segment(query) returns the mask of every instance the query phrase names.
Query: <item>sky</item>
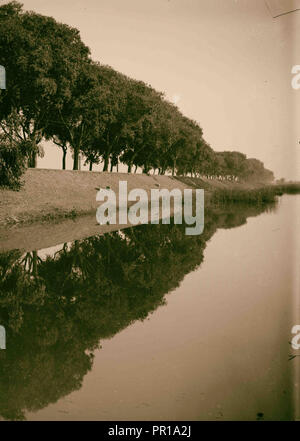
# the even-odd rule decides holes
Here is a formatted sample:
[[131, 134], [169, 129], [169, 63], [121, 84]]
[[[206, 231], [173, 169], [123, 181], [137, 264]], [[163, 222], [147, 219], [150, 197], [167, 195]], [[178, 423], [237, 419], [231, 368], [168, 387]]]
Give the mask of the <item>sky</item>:
[[[266, 167], [274, 171], [276, 178], [300, 179], [300, 132], [299, 128], [300, 106], [300, 91], [292, 88], [292, 67], [300, 64], [300, 11], [288, 12], [300, 6], [300, 1], [296, 0], [51, 0], [23, 0], [24, 10], [31, 10], [54, 17], [56, 20], [78, 28], [85, 44], [90, 47], [92, 58], [110, 66], [130, 77], [144, 81], [165, 94], [168, 99], [174, 102], [185, 115], [197, 121], [203, 129], [204, 137], [214, 150], [236, 150], [263, 161]], [[45, 157], [38, 162], [38, 167], [61, 168], [61, 153], [57, 147], [47, 145], [45, 149]], [[66, 165], [71, 168], [70, 156]]]

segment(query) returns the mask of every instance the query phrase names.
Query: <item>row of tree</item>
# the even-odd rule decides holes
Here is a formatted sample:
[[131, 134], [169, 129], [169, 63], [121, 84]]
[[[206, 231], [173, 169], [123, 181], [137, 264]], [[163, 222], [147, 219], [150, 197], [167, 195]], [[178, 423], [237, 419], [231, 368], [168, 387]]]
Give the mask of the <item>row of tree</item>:
[[7, 74], [7, 89], [0, 92], [0, 167], [0, 181], [5, 184], [23, 171], [19, 163], [22, 157], [30, 167], [36, 167], [36, 155], [42, 155], [41, 140], [52, 140], [62, 151], [62, 169], [66, 167], [66, 152], [71, 149], [73, 156], [73, 170], [79, 169], [79, 158], [82, 154], [91, 171], [94, 164], [103, 163], [103, 171], [107, 171], [120, 163], [126, 164], [129, 172], [140, 167], [146, 173], [152, 170], [161, 174], [167, 173], [198, 176], [202, 175], [235, 179], [273, 180], [273, 174], [264, 168], [263, 164], [255, 159], [250, 159], [238, 152], [215, 152], [204, 139], [202, 130], [198, 123], [182, 115], [176, 106], [166, 100], [163, 95], [145, 83], [131, 79], [107, 66], [92, 61], [89, 50], [81, 40], [78, 30], [57, 22], [52, 18], [29, 12], [23, 12], [21, 4], [14, 1], [0, 7], [0, 64], [5, 66]]

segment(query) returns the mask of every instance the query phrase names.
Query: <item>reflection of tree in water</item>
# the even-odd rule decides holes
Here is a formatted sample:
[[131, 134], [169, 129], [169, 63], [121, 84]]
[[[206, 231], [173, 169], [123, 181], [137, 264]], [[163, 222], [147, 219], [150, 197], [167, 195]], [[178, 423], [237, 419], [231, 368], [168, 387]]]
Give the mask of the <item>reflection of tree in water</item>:
[[0, 254], [0, 323], [5, 326], [7, 333], [7, 349], [0, 352], [0, 415], [7, 419], [23, 419], [25, 411], [38, 410], [81, 387], [83, 377], [92, 367], [93, 356], [92, 351], [99, 347], [99, 340], [110, 337], [136, 320], [141, 320], [165, 302], [164, 295], [177, 287], [185, 275], [197, 268], [203, 260], [203, 253], [206, 243], [218, 228], [228, 228], [244, 224], [248, 216], [258, 215], [262, 208], [244, 207], [239, 210], [235, 208], [206, 210], [204, 233], [198, 236], [185, 236], [185, 225], [146, 225], [74, 242], [70, 245], [65, 244], [61, 250], [43, 260], [34, 252], [23, 255], [18, 250]]

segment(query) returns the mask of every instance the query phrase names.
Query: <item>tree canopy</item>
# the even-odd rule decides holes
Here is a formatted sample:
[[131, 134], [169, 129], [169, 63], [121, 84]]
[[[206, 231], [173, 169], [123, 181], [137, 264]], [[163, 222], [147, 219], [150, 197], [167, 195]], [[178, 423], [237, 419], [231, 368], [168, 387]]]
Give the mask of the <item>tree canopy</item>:
[[[260, 161], [246, 158], [244, 154], [234, 151], [215, 152], [205, 140], [199, 123], [184, 116], [177, 107], [149, 85], [126, 76], [109, 67], [91, 59], [89, 49], [82, 41], [78, 30], [67, 25], [59, 23], [53, 18], [30, 12], [23, 11], [21, 3], [13, 1], [0, 7], [0, 64], [6, 68], [7, 88], [0, 91], [0, 150], [1, 166], [5, 166], [6, 150], [19, 150], [19, 159], [15, 168], [17, 179], [26, 164], [31, 167], [36, 166], [36, 156], [44, 154], [40, 144], [43, 139], [50, 140], [63, 151], [62, 169], [66, 167], [66, 153], [71, 149], [73, 156], [73, 169], [79, 169], [79, 156], [83, 156], [91, 171], [94, 164], [103, 163], [103, 170], [107, 171], [121, 163], [126, 164], [129, 172], [139, 167], [147, 174], [150, 170], [163, 174], [203, 176], [218, 178], [268, 181], [273, 179], [273, 173], [266, 170]], [[1, 179], [0, 185], [7, 185], [6, 181]]]

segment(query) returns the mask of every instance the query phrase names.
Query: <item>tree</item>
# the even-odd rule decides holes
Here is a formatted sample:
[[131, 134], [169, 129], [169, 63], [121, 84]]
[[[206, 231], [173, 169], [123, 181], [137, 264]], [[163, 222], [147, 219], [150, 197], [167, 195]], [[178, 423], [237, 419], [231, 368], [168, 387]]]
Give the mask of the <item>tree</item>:
[[26, 160], [26, 156], [24, 152], [26, 150], [26, 145], [22, 144], [23, 145], [17, 144], [3, 135], [0, 135], [0, 187], [7, 187], [17, 191], [20, 187], [20, 178], [24, 171], [25, 167]]
[[246, 162], [247, 167], [246, 168], [244, 175], [245, 180], [249, 181], [272, 182], [274, 179], [274, 175], [272, 171], [265, 169], [264, 164], [260, 161], [258, 159], [252, 158], [248, 158]]
[[215, 177], [221, 176], [230, 179], [259, 179], [265, 182], [273, 180], [272, 172], [266, 170], [260, 161], [248, 160], [244, 154], [234, 151], [214, 152], [204, 139], [202, 129], [198, 123], [184, 116], [175, 105], [167, 101], [164, 95], [143, 82], [131, 79], [108, 66], [104, 66], [91, 60], [89, 50], [81, 41], [79, 31], [67, 25], [58, 23], [54, 19], [31, 12], [23, 12], [21, 3], [14, 1], [0, 7], [0, 65], [6, 66], [7, 90], [0, 90], [0, 134], [2, 138], [2, 162], [9, 163], [7, 175], [2, 172], [3, 182], [7, 180], [13, 181], [9, 175], [16, 174], [16, 182], [22, 169], [21, 158], [25, 158], [31, 167], [35, 167], [37, 154], [42, 155], [40, 144], [43, 138], [50, 139], [62, 150], [62, 169], [66, 168], [66, 156], [69, 148], [73, 151], [73, 170], [79, 170], [79, 154], [85, 155], [85, 162], [91, 168], [103, 160], [103, 170], [108, 171], [110, 162], [112, 170], [120, 160], [127, 165], [130, 173], [133, 166], [142, 168], [145, 173], [158, 170], [161, 175], [167, 172], [196, 176], [203, 174]]
[[78, 30], [57, 22], [52, 17], [47, 17], [31, 12], [23, 12], [21, 3], [11, 2], [8, 4], [0, 7], [0, 64], [5, 65], [7, 76], [7, 89], [1, 92], [0, 99], [0, 110], [1, 128], [5, 132], [8, 124], [7, 120], [11, 114], [17, 115], [14, 128], [15, 138], [19, 138], [23, 141], [30, 141], [32, 145], [29, 157], [29, 166], [35, 166], [39, 144], [49, 123], [49, 117], [57, 114], [66, 103], [70, 101], [83, 64], [89, 62], [89, 49], [82, 43]]

